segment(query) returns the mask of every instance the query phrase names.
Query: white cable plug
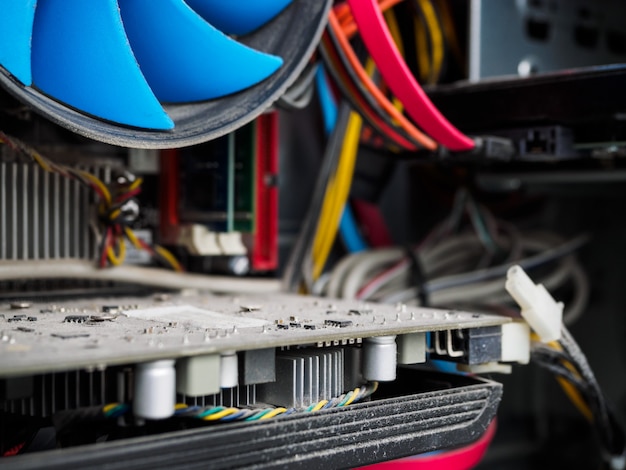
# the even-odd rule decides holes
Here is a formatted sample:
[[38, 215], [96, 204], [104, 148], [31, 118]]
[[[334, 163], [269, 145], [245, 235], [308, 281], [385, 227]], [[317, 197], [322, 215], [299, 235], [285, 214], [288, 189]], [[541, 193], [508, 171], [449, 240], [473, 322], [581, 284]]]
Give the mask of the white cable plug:
[[561, 332], [563, 309], [563, 303], [555, 300], [542, 284], [536, 284], [532, 281], [521, 267], [516, 265], [508, 269], [505, 287], [521, 308], [521, 315], [544, 343], [559, 340], [561, 337]]

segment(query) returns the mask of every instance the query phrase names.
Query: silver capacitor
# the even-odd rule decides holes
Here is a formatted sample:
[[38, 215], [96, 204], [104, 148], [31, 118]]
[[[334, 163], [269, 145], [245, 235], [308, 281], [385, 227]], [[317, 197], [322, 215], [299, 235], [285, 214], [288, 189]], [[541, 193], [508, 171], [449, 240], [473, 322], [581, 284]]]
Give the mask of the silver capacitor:
[[388, 381], [392, 381], [396, 379], [397, 356], [396, 335], [384, 336], [370, 337], [363, 339], [363, 375], [366, 380], [383, 382]]
[[174, 413], [174, 409], [176, 400], [176, 383], [175, 360], [160, 360], [152, 362], [138, 364], [135, 368], [134, 375], [134, 394], [133, 409], [135, 416], [146, 419], [163, 419], [171, 417]]

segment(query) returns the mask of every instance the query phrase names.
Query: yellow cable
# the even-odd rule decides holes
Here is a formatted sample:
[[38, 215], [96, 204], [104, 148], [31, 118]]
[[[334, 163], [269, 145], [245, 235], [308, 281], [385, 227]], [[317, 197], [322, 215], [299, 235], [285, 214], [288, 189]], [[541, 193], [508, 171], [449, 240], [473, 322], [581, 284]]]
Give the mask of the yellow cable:
[[454, 23], [448, 2], [448, 0], [437, 0], [437, 5], [438, 5], [441, 18], [441, 22], [445, 37], [450, 49], [462, 71], [466, 72], [466, 65], [463, 54], [460, 47], [456, 29]]
[[386, 21], [391, 35], [400, 53], [400, 54], [404, 56], [404, 49], [401, 37], [399, 25], [394, 11], [390, 9], [384, 13], [384, 17]]
[[134, 247], [141, 250], [143, 247], [139, 241], [135, 233], [128, 227], [124, 227], [124, 229], [126, 236], [131, 242]]
[[143, 178], [139, 177], [129, 186], [129, 191], [132, 191], [138, 188], [143, 182]]
[[259, 420], [263, 420], [270, 419], [280, 414], [285, 413], [288, 409], [280, 407], [282, 408], [277, 408], [262, 416]]
[[177, 403], [174, 408], [176, 409], [174, 410], [179, 410], [188, 408], [188, 405], [183, 403]]
[[48, 172], [52, 172], [52, 169], [44, 157], [41, 156], [38, 152], [34, 151], [33, 150], [30, 154], [32, 158], [36, 161], [41, 168]]
[[[159, 245], [155, 245], [154, 250], [170, 264], [173, 269], [177, 271], [182, 272], [183, 270], [182, 266], [176, 258], [170, 251]], [[126, 226], [124, 229], [126, 237], [130, 240], [133, 246], [138, 249], [144, 249], [144, 246], [140, 242], [133, 230]]]
[[215, 421], [227, 416], [231, 415], [240, 411], [238, 408], [227, 408], [221, 411], [204, 417], [202, 419], [206, 421]]
[[[585, 400], [577, 388], [569, 381], [565, 378], [560, 376], [556, 376], [556, 379], [562, 389], [570, 401], [577, 409], [589, 422], [594, 422], [593, 413]], [[568, 361], [564, 360], [560, 362], [580, 379], [580, 375], [572, 363]], [[546, 344], [551, 348], [558, 351], [562, 351], [563, 350], [560, 344], [556, 341], [553, 341]], [[538, 341], [539, 339], [538, 335], [531, 333], [531, 339]]]
[[344, 407], [349, 405], [355, 400], [358, 395], [360, 391], [359, 387], [358, 389], [357, 387], [353, 392], [351, 397], [344, 403]]
[[102, 410], [105, 414], [112, 410], [121, 404], [117, 403], [112, 403], [104, 406]]
[[322, 408], [327, 404], [328, 404], [328, 400], [323, 400], [318, 403], [311, 409], [311, 412], [319, 411]]
[[[562, 389], [572, 403], [585, 418], [590, 422], [594, 420], [592, 411], [579, 391], [573, 384], [563, 377], [557, 376], [557, 380]], [[579, 378], [581, 378], [577, 370], [571, 362], [563, 360], [562, 364]], [[559, 351], [563, 351], [561, 346], [557, 341], [548, 342], [548, 346]]]
[[349, 195], [358, 150], [362, 121], [361, 116], [355, 112], [351, 112], [349, 117], [339, 162], [336, 173], [327, 188], [313, 246], [313, 279], [318, 279], [322, 272], [333, 245], [343, 210]]
[[572, 403], [583, 416], [590, 422], [594, 422], [593, 414], [591, 410], [578, 390], [573, 384], [563, 377], [557, 376], [556, 378], [559, 384], [566, 395]]
[[[405, 54], [404, 47], [397, 18], [394, 11], [390, 9], [385, 12], [384, 15], [391, 35], [398, 49], [402, 56], [406, 55]], [[402, 112], [403, 112], [403, 107], [402, 103], [396, 96], [392, 97], [392, 102], [395, 108]], [[371, 75], [373, 73], [368, 70], [365, 70]], [[394, 118], [394, 124], [398, 125]]]
[[430, 52], [428, 46], [426, 32], [426, 28], [421, 19], [415, 16], [413, 20], [414, 25], [415, 39], [415, 45], [417, 53], [417, 57], [420, 79], [422, 82], [426, 82], [430, 75], [431, 69]]
[[110, 206], [112, 201], [111, 194], [105, 184], [98, 178], [94, 175], [82, 170], [77, 170], [78, 173], [83, 177], [87, 179], [99, 188], [102, 193], [105, 200], [107, 206]]
[[182, 266], [171, 252], [163, 247], [158, 245], [154, 245], [154, 250], [168, 262], [172, 267], [175, 271], [182, 272], [183, 270]]
[[[321, 274], [333, 244], [337, 235], [337, 231], [343, 208], [347, 200], [347, 195], [343, 203], [337, 204], [337, 198], [341, 197], [338, 188], [341, 188], [343, 183], [337, 180], [339, 173], [339, 168], [337, 168], [329, 183], [324, 196], [324, 200], [320, 214], [313, 244], [313, 267], [318, 266], [319, 273], [316, 278], [315, 273], [312, 278], [317, 279]], [[365, 70], [368, 75], [372, 76], [376, 70], [376, 64], [370, 57], [365, 64]], [[346, 128], [340, 161], [341, 162], [343, 158], [348, 133]], [[357, 148], [361, 131], [360, 125], [355, 137]], [[349, 194], [350, 185], [352, 184], [352, 173], [355, 171], [353, 166], [347, 188]], [[320, 251], [316, 251], [315, 246], [320, 247]]]
[[418, 0], [419, 7], [422, 11], [425, 20], [430, 34], [432, 53], [432, 67], [427, 81], [432, 84], [436, 83], [439, 78], [443, 64], [444, 52], [444, 38], [434, 6], [430, 0]]
[[123, 238], [119, 238], [118, 243], [119, 251], [117, 255], [116, 255], [114, 250], [112, 246], [107, 247], [107, 257], [112, 265], [117, 266], [122, 265], [125, 259], [126, 255], [126, 246], [125, 242]]
[[121, 213], [122, 212], [121, 209], [116, 209], [109, 215], [110, 220], [115, 220]]

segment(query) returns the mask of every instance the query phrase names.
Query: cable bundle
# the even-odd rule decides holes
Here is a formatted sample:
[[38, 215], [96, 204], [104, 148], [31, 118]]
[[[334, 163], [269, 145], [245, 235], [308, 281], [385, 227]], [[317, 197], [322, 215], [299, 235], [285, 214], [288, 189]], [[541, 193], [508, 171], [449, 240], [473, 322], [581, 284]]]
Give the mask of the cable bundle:
[[176, 416], [183, 417], [190, 417], [207, 421], [216, 422], [249, 421], [258, 421], [265, 420], [282, 415], [287, 415], [304, 412], [306, 413], [320, 411], [335, 408], [342, 408], [358, 402], [372, 395], [376, 390], [378, 385], [375, 381], [355, 389], [331, 400], [322, 400], [302, 409], [279, 407], [272, 407], [256, 409], [241, 409], [234, 407], [225, 407], [221, 406], [201, 408], [202, 407], [187, 407], [181, 404], [176, 412]]
[[[588, 237], [582, 236], [567, 241], [552, 233], [544, 232], [521, 231], [509, 223], [498, 220], [484, 207], [476, 203], [465, 190], [459, 190], [450, 215], [433, 229], [425, 239], [415, 247], [397, 247], [359, 252], [343, 258], [332, 270], [324, 290], [329, 297], [353, 298], [391, 303], [400, 302], [431, 306], [503, 310], [500, 306], [510, 301], [501, 278], [511, 264], [519, 264], [526, 268], [539, 270], [541, 282], [549, 289], [556, 289], [569, 283], [573, 285], [574, 296], [565, 316], [566, 322], [571, 323], [583, 313], [589, 294], [589, 283], [586, 275], [572, 253], [586, 241]], [[471, 228], [463, 228], [463, 215], [467, 215]]]
[[[365, 247], [347, 202], [361, 134], [371, 127], [393, 152], [401, 149], [412, 151], [423, 149], [434, 151], [441, 145], [452, 150], [471, 150], [474, 146], [473, 140], [465, 136], [447, 121], [432, 104], [412, 75], [402, 57], [404, 51], [399, 25], [392, 8], [399, 0], [367, 0], [337, 4], [330, 13], [328, 26], [319, 48], [326, 66], [345, 102], [338, 119], [333, 97], [322, 70], [318, 72], [317, 83], [327, 132], [334, 129], [329, 140], [310, 206], [297, 242], [285, 270], [284, 288], [291, 291], [312, 292], [314, 283], [321, 277], [339, 228], [344, 240], [356, 251]], [[451, 39], [450, 44], [456, 44], [450, 13], [442, 2], [439, 16], [430, 0], [420, 0], [415, 3], [423, 21], [416, 20], [416, 40], [421, 36], [417, 32], [428, 33], [422, 44], [419, 57], [424, 59], [421, 69], [429, 82], [436, 82], [441, 74], [446, 36]], [[362, 62], [354, 46], [358, 32], [369, 54]], [[370, 127], [364, 130], [362, 120]], [[387, 86], [394, 95], [389, 96]], [[405, 108], [410, 118], [404, 115]], [[379, 73], [385, 81], [379, 80]], [[450, 48], [458, 51], [458, 46]]]
[[[342, 94], [376, 132], [390, 145], [409, 151], [424, 148], [432, 151], [440, 144], [454, 151], [471, 150], [475, 143], [451, 125], [431, 103], [407, 65], [403, 57], [404, 49], [398, 23], [392, 9], [399, 1], [356, 0], [337, 5], [329, 16], [329, 25], [321, 43], [321, 54], [334, 80]], [[419, 0], [414, 3], [420, 16], [415, 18], [415, 34], [418, 45], [418, 60], [423, 81], [434, 83], [439, 79], [444, 58], [446, 36], [450, 38], [451, 49], [458, 52], [458, 47], [449, 12], [442, 1], [439, 16], [430, 0]], [[369, 66], [363, 66], [350, 40], [358, 33], [371, 57]], [[384, 84], [378, 85], [373, 75], [374, 66], [384, 80]], [[387, 85], [395, 97], [388, 98], [385, 91]], [[403, 115], [405, 108], [412, 121]]]
[[[336, 408], [342, 408], [361, 401], [369, 397], [375, 393], [378, 387], [378, 382], [371, 382], [330, 400], [322, 400], [304, 408], [273, 407], [242, 409], [234, 407], [214, 406], [205, 407], [191, 406], [180, 403], [175, 405], [175, 416], [193, 418], [209, 422], [258, 421], [267, 420], [282, 415], [287, 415], [297, 413], [307, 413]], [[97, 410], [107, 419], [117, 418], [131, 411], [131, 406], [121, 403], [110, 403]]]
[[538, 341], [533, 341], [531, 350], [533, 361], [554, 374], [559, 384], [570, 400], [580, 412], [595, 428], [599, 437], [604, 459], [612, 470], [622, 469], [626, 467], [626, 436], [623, 426], [612, 407], [607, 401], [583, 352], [566, 327], [562, 326], [562, 339], [545, 344]]

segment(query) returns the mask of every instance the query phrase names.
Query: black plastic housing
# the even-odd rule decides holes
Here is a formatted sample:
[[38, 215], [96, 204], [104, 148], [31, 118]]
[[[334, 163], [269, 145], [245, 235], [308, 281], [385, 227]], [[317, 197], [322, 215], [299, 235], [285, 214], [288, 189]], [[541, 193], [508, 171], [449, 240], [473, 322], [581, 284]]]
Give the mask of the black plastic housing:
[[261, 422], [211, 425], [195, 429], [38, 453], [10, 458], [3, 461], [15, 469], [45, 468], [50, 469], [83, 468], [131, 469], [252, 468], [303, 468], [310, 469], [351, 468], [473, 442], [481, 436], [495, 415], [503, 391], [500, 384], [479, 378], [435, 373], [413, 369], [399, 370], [398, 381], [382, 384], [373, 401], [314, 413], [300, 413]]

